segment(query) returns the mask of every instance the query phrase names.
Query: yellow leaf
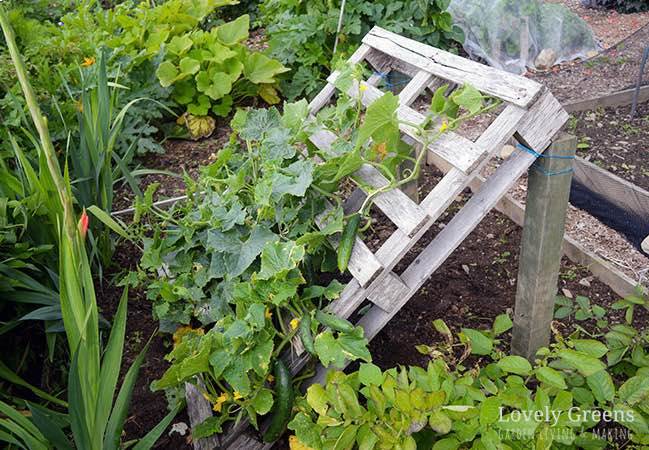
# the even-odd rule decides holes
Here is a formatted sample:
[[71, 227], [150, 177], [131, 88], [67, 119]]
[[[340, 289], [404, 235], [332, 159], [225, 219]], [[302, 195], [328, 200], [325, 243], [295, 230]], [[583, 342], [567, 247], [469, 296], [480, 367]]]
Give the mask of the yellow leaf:
[[185, 119], [185, 123], [192, 139], [199, 139], [210, 136], [214, 130], [216, 125], [214, 118], [208, 116], [204, 116], [200, 117], [187, 114]]
[[289, 438], [289, 444], [290, 450], [315, 450], [300, 442], [296, 435], [291, 435]]
[[270, 105], [276, 104], [280, 102], [280, 98], [278, 94], [276, 89], [270, 84], [262, 84], [259, 93], [263, 100]]
[[190, 326], [179, 326], [175, 331], [172, 337], [174, 343], [174, 347], [179, 344], [182, 340], [184, 336], [191, 333], [199, 335], [203, 335], [205, 331], [201, 328], [194, 329]]

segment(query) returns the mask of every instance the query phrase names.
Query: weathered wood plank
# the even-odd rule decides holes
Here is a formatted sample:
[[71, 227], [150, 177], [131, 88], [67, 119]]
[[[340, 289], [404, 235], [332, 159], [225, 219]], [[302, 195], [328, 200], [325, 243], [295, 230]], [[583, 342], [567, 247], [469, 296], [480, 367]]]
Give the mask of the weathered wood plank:
[[[561, 246], [563, 239], [567, 206], [570, 190], [571, 172], [564, 172], [572, 167], [572, 160], [564, 157], [574, 157], [576, 151], [577, 141], [574, 136], [562, 135], [545, 151], [546, 158], [540, 158], [533, 169], [529, 170], [527, 203], [519, 263], [512, 343], [511, 348], [514, 353], [533, 360], [538, 349], [549, 345], [561, 255]], [[548, 173], [562, 173], [557, 176], [547, 176]]]
[[[572, 237], [568, 235], [564, 235], [562, 250], [565, 255], [576, 264], [586, 267], [589, 271], [603, 283], [610, 287], [615, 293], [621, 297], [625, 297], [633, 294], [635, 286], [638, 283], [588, 249]], [[509, 195], [505, 195], [496, 205], [496, 209], [510, 218], [513, 222], [522, 227], [524, 223], [525, 209], [523, 204]], [[472, 181], [470, 186], [473, 192], [477, 191], [485, 180], [481, 177], [476, 177]]]
[[[377, 195], [374, 200], [375, 205], [398, 227], [404, 230], [407, 235], [413, 235], [428, 219], [424, 211], [415, 203], [411, 200], [400, 189], [394, 189]], [[364, 183], [374, 188], [379, 188], [388, 184], [388, 180], [375, 168], [369, 165], [365, 165], [351, 176], [358, 179]], [[309, 138], [320, 149], [325, 150], [329, 148], [336, 138], [334, 134], [326, 130], [322, 130]]]
[[393, 312], [397, 308], [398, 304], [395, 300], [401, 298], [409, 294], [409, 287], [393, 272], [391, 271], [386, 274], [388, 275], [379, 279], [376, 287], [374, 287], [367, 297], [370, 301], [381, 308], [384, 312], [388, 313]]
[[[599, 107], [604, 107], [602, 108], [631, 105], [635, 88], [632, 88], [605, 95], [578, 101], [568, 102], [563, 105], [565, 110], [570, 113], [576, 112], [593, 110]], [[641, 87], [638, 99], [639, 102], [644, 102], [649, 100], [649, 85]]]
[[573, 179], [591, 191], [635, 216], [649, 218], [649, 192], [588, 161], [577, 158], [573, 167], [574, 171]]
[[[415, 66], [411, 65], [404, 61], [390, 57], [378, 51], [368, 53], [366, 60], [368, 62], [378, 71], [384, 72], [387, 70], [392, 70], [414, 78], [421, 70]], [[434, 77], [427, 86], [429, 90], [433, 91], [444, 84], [450, 84], [452, 88], [456, 84], [438, 77]], [[390, 58], [388, 62], [386, 62], [386, 58]]]
[[375, 26], [363, 39], [363, 43], [368, 45], [397, 59], [403, 60], [419, 68], [442, 78], [461, 84], [470, 83], [479, 90], [521, 107], [528, 108], [537, 98], [544, 88], [542, 85], [532, 80], [489, 67], [409, 39]]
[[558, 101], [553, 97], [549, 91], [545, 91], [530, 110], [531, 114], [526, 115], [521, 122], [516, 136], [519, 140], [530, 148], [540, 152], [549, 146], [553, 137], [565, 124], [568, 120], [569, 116]]
[[[394, 189], [382, 194], [377, 195], [374, 200], [375, 205], [401, 230], [408, 236], [414, 235], [429, 219], [425, 212], [400, 189]], [[353, 174], [353, 178], [357, 179], [370, 186], [376, 189], [386, 186], [390, 183], [377, 169], [369, 165], [364, 165], [358, 171]]]
[[[212, 416], [212, 405], [204, 397], [198, 387], [188, 381], [185, 385], [185, 395], [187, 402], [187, 408], [191, 429], [194, 429], [196, 426]], [[211, 450], [220, 445], [219, 437], [215, 435], [208, 438], [193, 440], [192, 445], [195, 450]], [[201, 381], [198, 381], [199, 385], [203, 385]]]
[[427, 86], [429, 86], [436, 77], [433, 75], [425, 71], [419, 71], [406, 85], [399, 94], [399, 104], [405, 106], [409, 105], [424, 92]]
[[519, 153], [511, 157], [492, 174], [482, 187], [453, 218], [447, 225], [402, 274], [401, 279], [410, 289], [408, 295], [392, 299], [396, 306], [394, 312], [388, 313], [378, 308], [372, 308], [358, 321], [365, 329], [367, 338], [375, 336], [396, 313], [441, 265], [462, 242], [514, 183], [528, 168], [536, 160], [533, 156], [526, 153]]
[[[408, 295], [392, 298], [396, 305], [394, 312], [387, 312], [379, 308], [372, 307], [361, 320], [369, 340], [374, 337], [429, 277], [420, 272], [427, 268], [431, 275], [465, 238], [452, 240], [459, 230], [465, 237], [491, 208], [489, 204], [495, 205], [499, 197], [503, 195], [534, 161], [535, 157], [526, 153], [519, 153], [505, 162], [497, 171], [499, 177], [492, 175], [488, 181], [493, 187], [481, 190], [482, 194], [476, 194], [406, 270], [400, 277], [403, 282], [411, 288]], [[508, 124], [513, 124], [518, 134], [530, 139], [525, 143], [533, 148], [545, 148], [550, 143], [546, 133], [553, 137], [567, 121], [567, 114], [563, 114], [565, 121], [547, 119], [550, 117], [562, 117], [562, 109], [558, 102], [545, 101], [540, 107], [535, 106], [526, 112], [511, 105], [496, 119], [478, 141], [483, 139], [484, 145], [493, 145], [492, 153], [497, 152], [508, 138], [504, 132]], [[445, 187], [440, 188], [441, 192], [455, 188], [461, 192], [469, 183], [471, 179], [455, 169], [447, 167], [448, 172], [434, 190], [444, 183]], [[344, 293], [346, 299], [344, 313], [355, 310], [366, 297], [372, 286], [365, 290], [349, 286]], [[431, 192], [422, 204], [434, 221], [448, 207], [436, 201], [439, 194]], [[396, 254], [399, 260], [398, 251], [401, 242], [394, 234], [375, 255], [379, 260], [392, 254]], [[323, 382], [327, 370], [319, 367], [316, 375], [309, 383]], [[435, 253], [447, 255], [435, 265], [434, 261]], [[383, 261], [386, 270], [390, 270], [395, 266]], [[472, 224], [467, 221], [471, 215], [475, 216]], [[383, 274], [376, 278], [375, 283], [381, 282]], [[536, 123], [529, 116], [535, 116], [540, 120]], [[533, 132], [536, 127], [541, 128], [540, 132]], [[448, 197], [443, 193], [443, 199]], [[518, 119], [514, 120], [518, 113]], [[382, 252], [384, 246], [386, 251]]]

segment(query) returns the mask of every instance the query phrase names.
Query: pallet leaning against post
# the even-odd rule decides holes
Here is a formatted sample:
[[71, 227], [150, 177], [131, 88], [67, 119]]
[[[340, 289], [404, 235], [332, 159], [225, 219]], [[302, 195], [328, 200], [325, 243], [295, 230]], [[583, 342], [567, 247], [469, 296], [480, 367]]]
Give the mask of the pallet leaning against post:
[[[345, 287], [340, 298], [330, 305], [329, 312], [348, 319], [367, 299], [373, 304], [358, 322], [365, 330], [367, 339], [373, 338], [406, 303], [462, 242], [549, 145], [569, 118], [562, 107], [543, 86], [529, 79], [500, 71], [403, 37], [375, 26], [365, 37], [361, 46], [350, 58], [350, 64], [368, 62], [377, 73], [348, 93], [367, 107], [384, 94], [377, 86], [382, 76], [394, 70], [412, 78], [400, 94], [399, 118], [410, 123], [422, 123], [426, 116], [409, 107], [425, 90], [447, 82], [458, 85], [470, 84], [482, 93], [501, 99], [505, 105], [499, 115], [475, 142], [452, 132], [445, 133], [425, 150], [430, 160], [443, 169], [445, 175], [419, 205], [398, 188], [376, 196], [374, 204], [396, 226], [396, 230], [374, 254], [360, 238], [356, 238], [349, 265], [353, 278]], [[507, 141], [513, 137], [536, 153], [517, 152], [503, 163], [407, 268], [399, 275], [392, 270], [443, 214]], [[242, 421], [221, 437], [221, 449], [264, 449], [273, 445], [258, 442], [258, 435]], [[335, 72], [327, 79], [328, 83], [309, 105], [312, 115], [333, 100], [337, 89], [334, 83], [339, 74]], [[353, 175], [375, 189], [388, 182], [374, 167], [366, 165]], [[299, 371], [308, 360], [308, 356], [296, 346], [291, 354], [286, 354], [285, 359], [293, 372]], [[324, 129], [310, 137], [313, 144], [325, 150], [337, 137]], [[421, 147], [422, 141], [412, 127], [401, 124], [402, 140], [408, 144]], [[347, 201], [348, 208], [358, 208], [358, 200], [366, 195], [358, 188]], [[305, 384], [322, 381], [326, 371], [319, 366], [316, 376]]]

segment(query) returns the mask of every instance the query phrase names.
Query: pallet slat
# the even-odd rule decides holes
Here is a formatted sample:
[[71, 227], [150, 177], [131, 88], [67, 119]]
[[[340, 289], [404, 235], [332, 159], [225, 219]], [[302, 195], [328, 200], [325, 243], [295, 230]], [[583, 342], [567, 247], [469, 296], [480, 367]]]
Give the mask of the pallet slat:
[[521, 107], [526, 108], [532, 104], [544, 89], [542, 85], [534, 81], [480, 64], [404, 37], [376, 26], [364, 37], [362, 42], [396, 59], [401, 59], [414, 66], [440, 77], [459, 84], [470, 83], [479, 90]]

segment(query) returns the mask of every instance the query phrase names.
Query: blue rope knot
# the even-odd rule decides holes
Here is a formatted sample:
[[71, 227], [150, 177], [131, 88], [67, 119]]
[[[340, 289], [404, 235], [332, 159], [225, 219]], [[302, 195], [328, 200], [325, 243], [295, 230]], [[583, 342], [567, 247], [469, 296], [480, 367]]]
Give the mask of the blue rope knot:
[[[518, 143], [517, 148], [530, 154], [538, 158], [555, 159], [574, 160], [576, 156], [560, 155], [546, 155], [538, 152], [522, 144]], [[546, 176], [555, 176], [567, 174], [574, 172], [572, 167], [557, 171], [549, 171], [540, 167], [535, 164], [534, 163], [531, 167], [538, 172]]]

